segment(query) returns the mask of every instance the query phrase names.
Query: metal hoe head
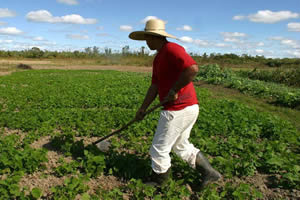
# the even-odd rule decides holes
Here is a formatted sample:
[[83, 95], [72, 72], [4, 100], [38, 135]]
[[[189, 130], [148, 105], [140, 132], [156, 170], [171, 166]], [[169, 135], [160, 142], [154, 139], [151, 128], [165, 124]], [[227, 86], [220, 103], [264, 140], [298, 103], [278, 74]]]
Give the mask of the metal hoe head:
[[99, 150], [103, 152], [108, 152], [110, 148], [111, 144], [107, 141], [102, 141], [96, 144], [96, 145]]

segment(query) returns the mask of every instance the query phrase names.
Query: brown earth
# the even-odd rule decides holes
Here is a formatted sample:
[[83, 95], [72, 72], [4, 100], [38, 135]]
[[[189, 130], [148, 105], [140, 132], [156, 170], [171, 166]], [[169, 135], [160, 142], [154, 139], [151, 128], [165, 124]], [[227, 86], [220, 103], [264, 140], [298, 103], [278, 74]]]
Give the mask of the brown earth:
[[55, 69], [74, 70], [114, 70], [119, 71], [138, 72], [152, 72], [152, 67], [147, 67], [129, 66], [56, 66], [58, 67], [52, 66], [32, 66], [33, 69]]
[[12, 73], [11, 71], [7, 72], [1, 72], [0, 70], [0, 76], [8, 75]]
[[[73, 70], [112, 70], [121, 71], [136, 72], [151, 73], [152, 71], [152, 67], [138, 66], [109, 66], [89, 65], [58, 65], [53, 64], [51, 61], [37, 61], [17, 60], [0, 60], [0, 64], [6, 64], [10, 65], [15, 64], [20, 64], [20, 63], [24, 64], [29, 65], [34, 69], [42, 70], [43, 69], [52, 69]], [[12, 68], [13, 69], [11, 69], [7, 71], [0, 71], [0, 76], [12, 74], [11, 73], [17, 70]]]

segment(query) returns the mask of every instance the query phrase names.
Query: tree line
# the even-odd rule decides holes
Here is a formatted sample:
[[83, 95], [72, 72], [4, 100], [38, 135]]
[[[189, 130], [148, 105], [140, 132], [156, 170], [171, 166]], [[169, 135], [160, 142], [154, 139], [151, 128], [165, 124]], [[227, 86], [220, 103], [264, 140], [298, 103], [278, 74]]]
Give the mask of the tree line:
[[[106, 48], [102, 51], [100, 51], [99, 47], [88, 47], [81, 51], [76, 50], [74, 51], [54, 51], [42, 50], [37, 47], [34, 47], [30, 49], [18, 51], [10, 51], [0, 50], [0, 58], [24, 58], [53, 59], [58, 58], [65, 59], [63, 58], [96, 59], [100, 59], [102, 58], [109, 59], [126, 58], [128, 63], [128, 59], [133, 58], [135, 62], [139, 59], [139, 65], [143, 65], [143, 60], [145, 60], [145, 66], [152, 65], [148, 62], [155, 56], [149, 53], [143, 45], [139, 50], [133, 51], [129, 49], [131, 48], [127, 45], [122, 48], [121, 51], [114, 51], [110, 48]], [[231, 66], [246, 65], [254, 67], [266, 66], [271, 67], [300, 67], [300, 58], [267, 58], [263, 56], [253, 56], [245, 54], [238, 55], [231, 53], [227, 54], [213, 53], [208, 54], [206, 53], [202, 54], [190, 53], [190, 54], [196, 61], [199, 65], [210, 63], [216, 63], [222, 66]]]

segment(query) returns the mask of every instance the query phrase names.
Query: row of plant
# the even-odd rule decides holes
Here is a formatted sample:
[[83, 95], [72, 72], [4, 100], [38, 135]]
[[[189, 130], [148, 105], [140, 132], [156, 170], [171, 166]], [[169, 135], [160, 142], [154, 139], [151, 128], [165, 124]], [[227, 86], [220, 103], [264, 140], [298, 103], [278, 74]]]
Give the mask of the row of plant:
[[292, 88], [279, 84], [256, 80], [252, 80], [248, 78], [240, 77], [234, 73], [231, 69], [226, 68], [225, 70], [221, 69], [219, 65], [205, 65], [199, 67], [199, 72], [195, 80], [203, 80], [209, 83], [214, 84], [221, 84], [225, 86], [225, 87], [238, 89], [240, 91], [252, 95], [269, 99], [272, 103], [283, 106], [293, 108], [300, 109], [300, 89]]
[[256, 68], [252, 70], [241, 70], [237, 72], [236, 72], [239, 76], [247, 78], [254, 80], [259, 80], [269, 82], [271, 82], [288, 85], [286, 86], [300, 87], [300, 68], [289, 69], [285, 69], [281, 68], [274, 70], [257, 70], [257, 68]]
[[[151, 198], [156, 199], [181, 199], [186, 198], [209, 199], [261, 199], [264, 194], [250, 182], [244, 181], [244, 177], [251, 177], [258, 173], [266, 174], [274, 180], [267, 186], [293, 191], [299, 191], [300, 179], [299, 153], [300, 135], [291, 124], [267, 113], [259, 113], [238, 102], [212, 99], [207, 91], [200, 88], [196, 88], [200, 104], [200, 113], [191, 135], [191, 141], [210, 158], [211, 164], [224, 175], [226, 184], [216, 183], [201, 191], [196, 190], [188, 191], [185, 185], [189, 184], [193, 188], [200, 184], [200, 175], [172, 153], [173, 179], [167, 185], [159, 189], [144, 184], [151, 171], [150, 161], [148, 153], [159, 115], [159, 111], [154, 112], [138, 123], [133, 124], [118, 137], [111, 138], [112, 148], [108, 154], [101, 153], [93, 146], [89, 145], [85, 146], [82, 139], [77, 141], [76, 137], [103, 136], [125, 124], [133, 118], [137, 109], [142, 101], [151, 80], [150, 76], [141, 74], [106, 71], [73, 71], [45, 70], [37, 71], [18, 72], [11, 75], [0, 78], [0, 126], [12, 129], [19, 129], [25, 132], [25, 136], [20, 142], [17, 136], [1, 136], [0, 150], [1, 154], [0, 163], [0, 169], [2, 178], [0, 184], [0, 196], [18, 199], [41, 196], [43, 192], [37, 188], [26, 193], [19, 188], [18, 183], [21, 173], [32, 173], [37, 170], [43, 171], [43, 166], [47, 161], [45, 149], [33, 149], [28, 146], [42, 136], [51, 135], [51, 147], [67, 156], [72, 156], [73, 162], [65, 162], [62, 158], [59, 166], [52, 170], [56, 177], [68, 177], [63, 185], [59, 185], [52, 188], [51, 199], [74, 199], [77, 195], [81, 195], [82, 199], [121, 199], [126, 195], [133, 199]], [[107, 191], [100, 187], [95, 194], [90, 194], [86, 182], [101, 175], [112, 175], [125, 182], [124, 186]], [[14, 179], [13, 188], [8, 186], [16, 175]], [[242, 185], [235, 184], [237, 178]], [[2, 152], [6, 152], [2, 158]]]

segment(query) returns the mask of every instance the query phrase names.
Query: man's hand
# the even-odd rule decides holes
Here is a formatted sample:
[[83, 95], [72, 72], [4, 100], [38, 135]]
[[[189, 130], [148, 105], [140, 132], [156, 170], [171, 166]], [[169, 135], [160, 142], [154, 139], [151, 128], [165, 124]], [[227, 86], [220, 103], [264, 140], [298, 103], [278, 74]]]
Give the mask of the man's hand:
[[176, 100], [178, 97], [178, 93], [177, 93], [172, 89], [171, 89], [166, 97], [165, 97], [164, 101], [168, 102], [172, 102]]
[[139, 121], [144, 119], [145, 115], [145, 109], [140, 108], [136, 113], [136, 115], [135, 119]]

